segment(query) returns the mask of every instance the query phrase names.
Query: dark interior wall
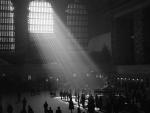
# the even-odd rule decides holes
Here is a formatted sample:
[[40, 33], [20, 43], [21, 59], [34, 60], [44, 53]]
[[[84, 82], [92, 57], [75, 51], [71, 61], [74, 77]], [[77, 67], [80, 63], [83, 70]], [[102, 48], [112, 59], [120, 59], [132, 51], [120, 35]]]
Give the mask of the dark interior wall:
[[88, 1], [87, 3], [89, 15], [89, 34], [90, 38], [102, 35], [103, 34], [109, 32], [111, 32], [111, 17], [112, 17], [108, 10], [110, 7], [110, 0], [86, 0]]
[[89, 17], [89, 33], [90, 37], [96, 37], [97, 36], [111, 31], [111, 15], [109, 14], [101, 14], [97, 12], [90, 12]]
[[150, 6], [146, 8], [143, 10], [144, 17], [143, 22], [144, 22], [143, 29], [144, 44], [144, 59], [146, 64], [149, 64], [150, 62]]
[[117, 64], [121, 65], [122, 64], [128, 65], [129, 64], [134, 64], [134, 42], [132, 38], [131, 37], [133, 34], [133, 21], [132, 16], [128, 15], [126, 15], [115, 19], [115, 23], [113, 27], [113, 29], [116, 29], [112, 31], [114, 31], [113, 35], [112, 39], [113, 37], [112, 44], [113, 46], [112, 51], [114, 59], [114, 63]]
[[[112, 15], [104, 9], [108, 9], [109, 7], [109, 1], [107, 0], [92, 0], [94, 1], [90, 1], [91, 4], [89, 4], [89, 40], [89, 45], [92, 44], [91, 42], [96, 39], [97, 47], [95, 43], [93, 43], [93, 46], [97, 50], [102, 50], [100, 51], [91, 51], [90, 56], [91, 58], [100, 69], [101, 67], [101, 71], [105, 72], [109, 72], [112, 68], [111, 65], [111, 61], [112, 57], [110, 52], [107, 47], [103, 46], [105, 47], [101, 48], [103, 44], [104, 46], [105, 44], [105, 39], [101, 39], [102, 38], [104, 38], [104, 34], [111, 33], [112, 23]], [[100, 41], [101, 40], [101, 42], [97, 42]], [[110, 37], [111, 39], [111, 36]], [[107, 41], [107, 38], [106, 39]]]
[[[101, 71], [106, 73], [112, 70], [111, 60], [112, 58], [111, 54], [107, 47], [103, 46], [105, 47], [101, 48], [103, 44], [104, 45], [105, 45], [105, 41], [103, 41], [108, 39], [108, 37], [105, 38], [107, 39], [102, 39], [104, 35], [104, 34], [111, 33], [112, 23], [112, 17], [110, 13], [102, 13], [100, 9], [95, 10], [89, 11], [89, 36], [90, 40], [89, 41], [89, 45], [92, 44], [91, 42], [94, 40], [97, 40], [95, 45], [95, 43], [93, 43], [93, 44], [93, 48], [94, 46], [96, 50], [102, 50], [100, 51], [92, 51], [90, 52], [90, 56], [93, 61], [94, 62], [96, 62], [94, 63], [98, 65], [101, 70]], [[101, 42], [98, 41], [102, 40], [101, 41]], [[96, 45], [97, 43], [97, 47]], [[111, 39], [111, 36], [110, 37]]]

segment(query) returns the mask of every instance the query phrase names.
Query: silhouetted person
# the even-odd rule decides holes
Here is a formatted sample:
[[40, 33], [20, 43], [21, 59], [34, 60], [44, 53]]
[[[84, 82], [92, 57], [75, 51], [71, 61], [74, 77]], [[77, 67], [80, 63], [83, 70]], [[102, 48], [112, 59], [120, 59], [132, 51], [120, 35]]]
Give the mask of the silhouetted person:
[[25, 107], [24, 105], [20, 113], [27, 113], [26, 109], [26, 105]]
[[117, 113], [119, 112], [119, 107], [118, 109], [119, 106], [118, 97], [115, 97], [114, 103], [113, 107], [114, 105], [113, 110], [114, 112]]
[[13, 109], [12, 105], [8, 105], [7, 108], [7, 113], [13, 113]]
[[76, 89], [75, 92], [75, 100], [77, 103], [78, 98], [77, 100], [78, 95]]
[[56, 111], [56, 113], [62, 113], [61, 109], [60, 108], [59, 106]]
[[23, 108], [20, 113], [27, 113], [26, 108], [27, 107], [23, 107]]
[[81, 110], [79, 106], [77, 109], [77, 113], [81, 113]]
[[2, 100], [1, 94], [0, 96], [0, 113], [4, 112], [3, 111]]
[[69, 96], [69, 100], [72, 99], [72, 93], [71, 92], [67, 95]]
[[49, 107], [48, 112], [49, 113], [53, 113], [53, 109], [52, 111], [51, 107]]
[[62, 101], [63, 94], [62, 90], [61, 92], [60, 90], [60, 95]]
[[20, 102], [21, 100], [21, 93], [19, 91], [17, 94], [17, 102]]
[[95, 109], [95, 105], [94, 98], [91, 94], [88, 99], [88, 112], [90, 113], [94, 113]]
[[22, 101], [23, 107], [23, 108], [26, 107], [27, 101], [25, 97], [24, 97]]
[[28, 105], [28, 113], [34, 113], [34, 112], [30, 105]]
[[48, 109], [48, 106], [47, 101], [45, 101], [44, 106], [44, 113], [47, 113]]
[[105, 113], [111, 113], [111, 103], [109, 99], [106, 100]]
[[71, 113], [72, 113], [72, 110], [74, 110], [74, 102], [73, 104], [72, 98], [70, 98], [69, 105], [69, 110], [71, 110]]
[[3, 111], [3, 108], [1, 104], [0, 105], [0, 113], [4, 112]]
[[24, 97], [22, 101], [23, 109], [22, 107], [21, 113], [27, 113], [26, 109], [27, 101], [25, 97]]
[[101, 95], [98, 99], [98, 106], [99, 110], [102, 110], [103, 102], [102, 104], [102, 99]]
[[81, 103], [84, 109], [85, 107], [85, 94], [82, 94], [81, 97]]
[[67, 93], [67, 102], [70, 98], [70, 94], [68, 90]]
[[99, 99], [97, 93], [95, 96], [95, 106], [98, 107], [98, 101]]
[[80, 106], [80, 96], [78, 92], [77, 99], [79, 108]]

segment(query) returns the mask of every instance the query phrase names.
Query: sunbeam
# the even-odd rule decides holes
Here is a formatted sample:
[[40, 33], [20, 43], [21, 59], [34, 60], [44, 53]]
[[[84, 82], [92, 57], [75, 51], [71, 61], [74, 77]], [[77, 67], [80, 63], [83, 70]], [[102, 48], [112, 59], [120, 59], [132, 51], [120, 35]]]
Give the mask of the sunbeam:
[[[29, 14], [29, 29], [31, 37], [39, 51], [42, 60], [43, 60], [47, 63], [43, 64], [43, 65], [47, 72], [48, 73], [57, 73], [62, 74], [65, 78], [70, 87], [81, 88], [82, 85], [83, 89], [85, 87], [91, 87], [92, 89], [92, 85], [95, 89], [97, 87], [101, 87], [105, 84], [105, 80], [101, 80], [102, 84], [99, 86], [100, 83], [96, 82], [95, 81], [91, 79], [91, 80], [86, 79], [83, 77], [90, 77], [86, 74], [92, 75], [90, 71], [92, 70], [95, 72], [100, 73], [101, 71], [98, 67], [90, 58], [87, 53], [87, 51], [82, 48], [69, 30], [60, 19], [59, 17], [53, 9], [53, 13], [49, 12], [51, 18], [48, 18], [51, 20], [45, 20], [51, 25], [47, 26], [47, 24], [40, 25], [42, 24], [40, 23], [44, 23], [44, 17], [49, 17], [46, 15], [39, 17], [42, 15], [38, 13], [38, 17], [37, 16], [37, 14]], [[30, 12], [34, 11], [37, 12], [32, 8], [33, 3], [31, 3], [31, 8], [29, 8]], [[35, 19], [36, 21], [36, 17], [40, 19], [39, 20], [36, 24], [34, 20]], [[47, 5], [44, 3], [40, 4], [40, 3], [37, 5], [42, 6], [42, 4], [43, 4]], [[44, 11], [48, 13], [48, 10], [50, 9], [46, 10], [44, 8]], [[40, 9], [38, 9], [38, 12], [40, 12]], [[54, 22], [53, 24], [50, 22]]]

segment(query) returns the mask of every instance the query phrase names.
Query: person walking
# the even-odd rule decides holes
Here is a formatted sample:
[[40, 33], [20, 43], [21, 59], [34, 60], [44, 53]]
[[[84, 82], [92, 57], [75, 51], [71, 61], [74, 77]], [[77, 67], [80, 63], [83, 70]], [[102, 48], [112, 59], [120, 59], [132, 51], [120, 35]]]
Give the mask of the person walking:
[[57, 113], [62, 113], [62, 112], [59, 106], [58, 105], [56, 112]]
[[13, 109], [12, 105], [8, 105], [7, 108], [7, 113], [13, 113]]
[[98, 100], [99, 98], [97, 94], [95, 96], [95, 107], [99, 108], [98, 107]]
[[94, 97], [90, 94], [89, 98], [88, 99], [88, 112], [90, 113], [94, 113], [95, 111], [95, 106]]
[[71, 110], [71, 113], [72, 113], [72, 112], [74, 109], [74, 104], [72, 100], [72, 98], [70, 98], [69, 105], [69, 110]]
[[98, 101], [98, 105], [99, 111], [102, 111], [103, 103], [102, 98], [103, 97], [99, 96]]
[[46, 100], [43, 106], [44, 106], [44, 113], [47, 113], [48, 111], [48, 104]]
[[77, 113], [81, 113], [81, 110], [79, 106], [77, 109]]
[[28, 105], [28, 113], [34, 113], [34, 112], [30, 105]]
[[25, 107], [27, 103], [27, 101], [25, 97], [24, 97], [22, 101], [23, 107]]
[[85, 108], [85, 95], [86, 94], [82, 93], [81, 98], [81, 103], [83, 108]]
[[49, 113], [53, 113], [53, 111], [51, 107], [49, 107], [48, 112]]
[[17, 103], [21, 102], [21, 93], [19, 91], [17, 94]]
[[0, 94], [0, 113], [3, 113], [3, 109], [2, 102], [2, 98]]

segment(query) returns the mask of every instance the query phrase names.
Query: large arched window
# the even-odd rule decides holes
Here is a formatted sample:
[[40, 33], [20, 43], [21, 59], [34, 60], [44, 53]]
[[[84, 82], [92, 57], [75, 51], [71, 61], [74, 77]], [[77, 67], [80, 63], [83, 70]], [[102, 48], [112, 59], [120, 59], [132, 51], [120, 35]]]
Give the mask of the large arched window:
[[49, 2], [39, 1], [32, 1], [31, 3], [30, 1], [29, 8], [29, 17], [28, 24], [29, 24], [28, 28], [30, 33], [53, 33], [54, 31], [53, 23], [54, 25], [53, 18], [53, 10], [51, 4]]
[[14, 52], [15, 50], [15, 41], [14, 34], [15, 36], [14, 29], [14, 8], [12, 3], [11, 0], [0, 0], [0, 52]]

